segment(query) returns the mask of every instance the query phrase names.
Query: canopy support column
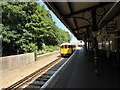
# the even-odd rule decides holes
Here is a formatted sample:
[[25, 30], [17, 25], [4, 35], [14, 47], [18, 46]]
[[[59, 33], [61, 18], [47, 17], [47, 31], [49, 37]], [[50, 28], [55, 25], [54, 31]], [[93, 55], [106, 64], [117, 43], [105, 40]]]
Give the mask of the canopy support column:
[[87, 35], [87, 52], [89, 58], [89, 51], [90, 47], [89, 44], [90, 46], [89, 37], [90, 39], [89, 31], [89, 27], [85, 28], [88, 30], [86, 30], [87, 34], [86, 37]]
[[99, 61], [98, 56], [98, 47], [97, 34], [98, 27], [96, 17], [96, 9], [92, 9], [92, 27], [93, 33], [94, 39], [93, 37], [94, 43], [94, 54], [95, 68], [95, 74], [98, 75], [99, 75], [100, 72], [99, 67], [99, 63], [98, 59]]
[[86, 32], [84, 32], [84, 35], [85, 39], [84, 37], [85, 47], [85, 53], [87, 56], [87, 41]]

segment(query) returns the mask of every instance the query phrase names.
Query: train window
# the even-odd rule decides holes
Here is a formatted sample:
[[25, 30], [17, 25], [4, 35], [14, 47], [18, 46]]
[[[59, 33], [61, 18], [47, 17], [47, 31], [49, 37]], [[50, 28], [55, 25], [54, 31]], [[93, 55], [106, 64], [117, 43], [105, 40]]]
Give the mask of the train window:
[[69, 45], [68, 44], [68, 48], [71, 48], [73, 46]]
[[68, 48], [68, 45], [65, 45], [65, 48]]
[[73, 45], [73, 49], [74, 48], [77, 46]]
[[60, 46], [60, 48], [65, 48], [62, 46]]

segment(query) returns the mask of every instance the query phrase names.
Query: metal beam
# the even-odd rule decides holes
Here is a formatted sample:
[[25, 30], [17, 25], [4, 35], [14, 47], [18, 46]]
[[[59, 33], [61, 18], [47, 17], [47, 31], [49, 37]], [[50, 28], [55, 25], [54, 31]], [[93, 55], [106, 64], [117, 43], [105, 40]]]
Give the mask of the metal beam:
[[111, 4], [111, 2], [103, 2], [105, 3], [102, 2], [98, 4], [91, 7], [80, 10], [77, 11], [69, 14], [64, 15], [64, 18], [70, 17], [77, 14], [84, 12], [89, 11], [95, 8], [96, 8], [109, 4]]
[[[68, 5], [71, 13], [73, 13], [73, 9], [71, 5], [71, 2], [67, 2]], [[76, 20], [77, 19], [73, 18], [74, 24], [75, 22], [75, 27], [77, 28], [78, 27], [77, 24]]]
[[116, 2], [106, 14], [103, 18], [98, 24], [99, 26], [103, 21], [109, 14], [114, 8], [117, 4], [119, 2]]
[[98, 29], [97, 21], [96, 12], [96, 8], [92, 9], [92, 31], [97, 31]]
[[91, 25], [87, 25], [87, 26], [78, 27], [78, 28], [72, 30], [74, 31], [80, 29], [86, 28], [90, 26]]
[[[108, 23], [113, 20], [114, 18], [117, 17], [118, 15], [120, 15], [120, 8], [119, 8], [120, 7], [120, 2], [119, 3], [117, 3], [117, 5], [114, 7], [114, 9], [111, 10], [111, 12], [109, 12], [109, 14], [108, 13], [106, 18], [104, 18], [104, 20], [101, 21], [101, 24], [99, 23], [99, 29], [100, 29], [105, 26]], [[112, 12], [116, 12], [113, 15]], [[110, 17], [110, 16], [112, 16]], [[109, 17], [109, 18], [108, 18]], [[107, 19], [106, 19], [107, 18]]]

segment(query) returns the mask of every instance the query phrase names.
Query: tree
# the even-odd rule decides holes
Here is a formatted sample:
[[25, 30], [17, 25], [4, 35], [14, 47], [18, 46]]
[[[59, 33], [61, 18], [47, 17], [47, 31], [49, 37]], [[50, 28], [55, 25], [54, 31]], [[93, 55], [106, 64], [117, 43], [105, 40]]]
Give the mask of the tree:
[[2, 20], [2, 24], [3, 29], [2, 33], [3, 37], [2, 43], [3, 49], [3, 56], [8, 55], [18, 54], [23, 53], [34, 52], [37, 50], [42, 49], [42, 43], [44, 43], [47, 45], [58, 45], [61, 43], [65, 42], [69, 42], [70, 38], [68, 32], [66, 32], [58, 28], [52, 18], [49, 11], [45, 9], [45, 7], [44, 6], [40, 6], [37, 2], [3, 2], [1, 3], [2, 7], [2, 15], [3, 13]]

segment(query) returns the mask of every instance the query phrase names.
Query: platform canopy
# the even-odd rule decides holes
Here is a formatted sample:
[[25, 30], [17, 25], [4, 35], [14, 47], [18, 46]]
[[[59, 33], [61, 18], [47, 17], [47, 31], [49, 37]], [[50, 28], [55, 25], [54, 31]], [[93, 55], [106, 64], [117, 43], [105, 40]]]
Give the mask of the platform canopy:
[[45, 2], [45, 3], [48, 7], [49, 9], [53, 11], [56, 15], [62, 22], [74, 35], [78, 40], [84, 40], [85, 38], [85, 36], [89, 38], [91, 36], [92, 32], [93, 31], [97, 31], [101, 29], [103, 27], [114, 18], [119, 14], [120, 14], [120, 3], [118, 2], [52, 2], [48, 1], [50, 2]]

